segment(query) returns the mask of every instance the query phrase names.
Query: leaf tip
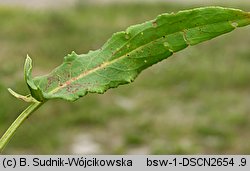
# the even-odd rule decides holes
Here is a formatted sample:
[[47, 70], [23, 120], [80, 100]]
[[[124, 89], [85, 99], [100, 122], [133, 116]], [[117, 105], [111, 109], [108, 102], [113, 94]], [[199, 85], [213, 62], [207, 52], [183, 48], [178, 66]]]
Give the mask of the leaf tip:
[[31, 71], [32, 67], [32, 60], [29, 56], [28, 54], [27, 54], [24, 66], [25, 78], [27, 78]]
[[17, 93], [10, 88], [6, 89], [8, 90], [10, 94], [14, 96], [15, 98], [20, 99], [24, 101], [29, 103], [34, 102], [39, 102], [37, 100], [30, 95], [24, 96]]
[[14, 91], [10, 88], [6, 89], [8, 90], [10, 94], [14, 96], [14, 97], [19, 99], [22, 98], [22, 95], [19, 94]]
[[7, 89], [11, 95], [15, 96], [16, 98], [16, 94], [18, 94], [11, 89], [12, 88], [7, 88]]
[[25, 64], [27, 64], [31, 65], [32, 64], [32, 60], [30, 56], [27, 54], [25, 62]]
[[28, 53], [26, 56], [26, 60], [27, 58], [31, 59]]

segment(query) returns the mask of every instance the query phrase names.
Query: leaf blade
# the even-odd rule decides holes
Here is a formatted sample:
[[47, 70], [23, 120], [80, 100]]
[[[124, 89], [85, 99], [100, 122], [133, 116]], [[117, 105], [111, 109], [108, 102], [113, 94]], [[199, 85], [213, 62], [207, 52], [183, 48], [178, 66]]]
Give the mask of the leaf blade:
[[239, 10], [216, 7], [207, 7], [184, 11], [174, 14], [163, 14], [159, 16], [154, 20], [130, 27], [124, 32], [120, 32], [116, 33], [106, 42], [100, 50], [92, 51], [85, 55], [77, 55], [75, 52], [65, 57], [64, 63], [49, 74], [45, 76], [35, 78], [34, 82], [39, 90], [41, 90], [45, 99], [60, 98], [72, 101], [89, 93], [104, 93], [107, 89], [116, 87], [122, 84], [126, 84], [132, 82], [141, 71], [154, 64], [191, 45], [194, 45], [213, 38], [231, 31], [237, 27], [241, 27], [250, 24], [250, 14]]

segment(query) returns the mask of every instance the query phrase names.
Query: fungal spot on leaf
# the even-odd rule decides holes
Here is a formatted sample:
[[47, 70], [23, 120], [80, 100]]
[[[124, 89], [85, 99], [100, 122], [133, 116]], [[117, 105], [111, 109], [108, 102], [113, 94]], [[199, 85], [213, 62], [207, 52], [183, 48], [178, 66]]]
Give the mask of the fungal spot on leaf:
[[188, 41], [186, 33], [186, 30], [183, 30], [183, 38], [187, 45], [191, 45], [190, 44]]
[[169, 43], [168, 42], [164, 42], [163, 44], [165, 47], [169, 47]]
[[66, 90], [67, 92], [71, 93], [72, 87], [71, 85], [67, 85]]
[[125, 33], [125, 39], [130, 39], [130, 37], [129, 33]]
[[126, 47], [129, 48], [130, 46], [128, 43]]
[[144, 60], [144, 63], [147, 63], [147, 60]]
[[238, 23], [236, 22], [232, 22], [231, 25], [232, 26], [235, 28], [239, 27], [238, 26]]
[[153, 21], [152, 24], [152, 25], [155, 29], [158, 25], [156, 21]]
[[49, 76], [51, 77], [47, 77], [47, 81], [46, 90], [50, 87], [52, 83], [60, 81], [61, 80], [57, 80], [59, 79], [55, 76]]
[[144, 35], [143, 31], [142, 33], [141, 31], [141, 35]]

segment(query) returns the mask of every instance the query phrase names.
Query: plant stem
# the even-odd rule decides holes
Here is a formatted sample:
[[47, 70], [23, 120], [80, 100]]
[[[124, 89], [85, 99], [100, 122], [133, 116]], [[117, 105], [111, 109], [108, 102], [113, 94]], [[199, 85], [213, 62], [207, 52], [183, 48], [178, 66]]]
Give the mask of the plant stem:
[[36, 110], [43, 104], [45, 103], [43, 102], [36, 102], [34, 103], [33, 103], [24, 110], [11, 125], [4, 134], [1, 138], [0, 141], [0, 153], [2, 152], [4, 148], [8, 143], [11, 139], [15, 133], [16, 131], [25, 120]]

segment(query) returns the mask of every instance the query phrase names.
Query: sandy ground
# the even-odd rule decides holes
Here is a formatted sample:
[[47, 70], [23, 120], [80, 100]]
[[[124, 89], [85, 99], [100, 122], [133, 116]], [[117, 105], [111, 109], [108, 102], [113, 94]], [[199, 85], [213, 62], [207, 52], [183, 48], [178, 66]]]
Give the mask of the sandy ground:
[[56, 8], [67, 7], [75, 5], [79, 1], [87, 3], [98, 4], [120, 3], [139, 3], [137, 2], [146, 3], [167, 2], [175, 3], [188, 4], [203, 4], [224, 3], [228, 4], [239, 3], [250, 4], [250, 0], [52, 0], [4, 0], [0, 0], [0, 7], [1, 5], [8, 6], [20, 6], [30, 8]]

